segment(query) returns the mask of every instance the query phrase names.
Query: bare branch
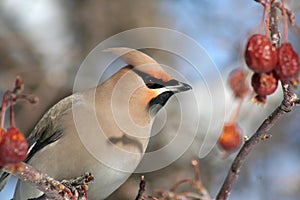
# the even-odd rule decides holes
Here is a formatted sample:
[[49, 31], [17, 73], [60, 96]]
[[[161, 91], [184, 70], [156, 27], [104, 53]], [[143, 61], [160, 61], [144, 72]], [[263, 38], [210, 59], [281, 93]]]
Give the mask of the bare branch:
[[4, 169], [5, 171], [30, 184], [34, 186], [41, 191], [45, 193], [46, 197], [55, 200], [64, 200], [64, 198], [76, 200], [74, 196], [70, 191], [69, 189], [59, 182], [46, 175], [41, 173], [37, 170], [31, 166], [25, 163], [18, 163], [20, 164], [9, 165], [5, 166]]
[[3, 170], [15, 176], [21, 180], [34, 186], [39, 190], [45, 193], [40, 197], [36, 198], [35, 200], [51, 199], [56, 200], [88, 200], [87, 193], [88, 187], [88, 183], [94, 180], [92, 173], [87, 173], [77, 178], [70, 180], [64, 180], [60, 182], [52, 178], [47, 175], [40, 172], [30, 165], [24, 162], [16, 164], [10, 165], [6, 165]]
[[[167, 198], [175, 199], [190, 198], [194, 198], [202, 200], [211, 200], [211, 198], [208, 192], [204, 186], [201, 180], [199, 165], [197, 160], [193, 158], [192, 163], [192, 164], [194, 168], [194, 179], [186, 178], [188, 179], [183, 179], [177, 182], [173, 185], [169, 191], [159, 190], [156, 191], [156, 193], [162, 196], [162, 199], [169, 199]], [[181, 185], [185, 183], [189, 183], [192, 186], [197, 190], [197, 193], [189, 192], [175, 193], [175, 190]]]
[[136, 200], [142, 200], [143, 198], [143, 194], [145, 190], [146, 182], [144, 176], [142, 176], [141, 179], [139, 186], [139, 190], [137, 195], [135, 199]]

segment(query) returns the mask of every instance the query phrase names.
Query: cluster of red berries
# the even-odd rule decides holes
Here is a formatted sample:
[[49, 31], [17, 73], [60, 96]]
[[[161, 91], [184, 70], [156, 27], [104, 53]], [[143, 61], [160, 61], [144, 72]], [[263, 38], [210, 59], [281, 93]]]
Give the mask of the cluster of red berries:
[[[278, 82], [289, 83], [296, 87], [299, 81], [300, 64], [298, 55], [294, 50], [291, 44], [287, 42], [288, 40], [288, 26], [286, 12], [286, 8], [284, 7], [284, 3], [282, 0], [282, 15], [284, 19], [284, 43], [278, 48], [274, 45], [268, 37], [270, 25], [269, 20], [266, 20], [266, 35], [256, 34], [251, 36], [248, 41], [245, 52], [245, 60], [247, 65], [254, 73], [251, 79], [251, 84], [256, 94], [254, 101], [265, 104], [267, 96], [273, 94], [276, 90], [278, 86]], [[222, 132], [217, 143], [227, 154], [236, 151], [242, 145], [242, 132], [238, 125], [237, 119], [240, 109], [241, 104], [249, 92], [249, 87], [246, 81], [247, 77], [247, 73], [241, 68], [233, 71], [229, 77], [229, 84], [236, 98], [239, 99], [239, 103], [230, 122], [225, 124]], [[264, 14], [267, 13], [266, 19], [270, 18], [267, 5], [263, 4], [265, 6], [265, 10]], [[262, 32], [264, 23], [264, 18], [261, 23], [261, 28], [260, 32]], [[267, 4], [271, 4], [271, 1], [266, 1]]]
[[2, 128], [0, 130], [0, 167], [9, 164], [14, 164], [20, 162], [21, 162], [26, 159], [27, 156], [28, 144], [25, 137], [24, 136], [21, 132], [21, 131], [14, 127], [10, 127], [10, 128], [6, 130]]
[[259, 102], [265, 103], [267, 96], [274, 93], [276, 91], [278, 84], [278, 80], [287, 83], [291, 83], [296, 87], [298, 83], [298, 77], [300, 70], [300, 66], [298, 54], [294, 50], [291, 44], [286, 42], [284, 43], [278, 48], [275, 47], [267, 36], [260, 34], [253, 34], [249, 39], [246, 47], [245, 54], [245, 60], [247, 65], [254, 73], [251, 80], [251, 84], [253, 88], [257, 95], [255, 99]]
[[[0, 167], [10, 164], [15, 164], [23, 161], [27, 158], [28, 145], [27, 141], [25, 137], [22, 132], [15, 127], [14, 118], [14, 113], [13, 109], [14, 103], [18, 98], [24, 98], [33, 104], [37, 101], [35, 97], [32, 98], [25, 94], [20, 94], [23, 87], [22, 79], [19, 76], [16, 80], [15, 87], [13, 91], [7, 91], [4, 95], [1, 108], [0, 119]], [[7, 129], [3, 128], [7, 104], [9, 102], [10, 104], [10, 128]]]

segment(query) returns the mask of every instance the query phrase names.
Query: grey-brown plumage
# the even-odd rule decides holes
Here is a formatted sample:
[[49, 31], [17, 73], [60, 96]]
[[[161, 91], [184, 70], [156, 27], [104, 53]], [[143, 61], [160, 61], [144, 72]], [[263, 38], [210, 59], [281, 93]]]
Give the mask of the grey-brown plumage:
[[[62, 100], [51, 108], [38, 123], [28, 138], [31, 148], [27, 162], [39, 170], [58, 180], [75, 178], [86, 172], [91, 172], [95, 177], [95, 182], [89, 186], [89, 200], [105, 198], [118, 188], [130, 175], [138, 165], [147, 147], [154, 115], [174, 93], [192, 89], [188, 85], [174, 80], [168, 73], [164, 71], [158, 63], [148, 56], [138, 51], [125, 48], [115, 48], [108, 50], [121, 55], [125, 53], [122, 57], [130, 65], [121, 69], [109, 79], [97, 87], [86, 91], [74, 94]], [[39, 191], [25, 183], [19, 181], [16, 189], [14, 198], [17, 200], [37, 197], [41, 195]]]

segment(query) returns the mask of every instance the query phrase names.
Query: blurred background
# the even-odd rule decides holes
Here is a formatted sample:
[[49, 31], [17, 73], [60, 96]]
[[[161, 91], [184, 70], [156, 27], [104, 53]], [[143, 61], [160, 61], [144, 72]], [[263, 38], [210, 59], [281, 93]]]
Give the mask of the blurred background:
[[[226, 121], [230, 118], [231, 113], [236, 106], [236, 102], [227, 84], [228, 74], [234, 69], [242, 67], [246, 69], [243, 59], [243, 53], [247, 39], [252, 33], [257, 33], [262, 14], [262, 6], [251, 0], [229, 0], [225, 1], [209, 0], [125, 0], [121, 1], [101, 0], [96, 1], [86, 0], [38, 0], [0, 0], [0, 97], [5, 90], [13, 87], [15, 76], [20, 75], [24, 80], [26, 93], [34, 94], [39, 97], [39, 103], [33, 106], [26, 103], [16, 105], [16, 113], [17, 127], [27, 135], [48, 108], [64, 97], [72, 93], [74, 79], [77, 71], [83, 60], [96, 45], [109, 37], [132, 28], [145, 27], [161, 27], [173, 29], [188, 35], [202, 45], [217, 66], [222, 75], [225, 85], [225, 99], [219, 99], [226, 102]], [[295, 200], [300, 198], [300, 126], [299, 121], [300, 111], [297, 107], [293, 112], [286, 115], [271, 129], [272, 138], [257, 146], [247, 160], [231, 193], [230, 199], [234, 200], [273, 199]], [[146, 194], [155, 195], [154, 190], [159, 189], [168, 190], [176, 181], [193, 177], [193, 169], [190, 162], [192, 158], [198, 158], [199, 145], [196, 140], [191, 146], [177, 161], [165, 168], [154, 172], [144, 173], [147, 181]], [[229, 156], [225, 158], [219, 148], [215, 147], [206, 157], [199, 159], [202, 181], [212, 197], [215, 197], [226, 175], [235, 154]], [[269, 98], [265, 107], [252, 104], [250, 95], [242, 106], [239, 123], [244, 135], [251, 135], [280, 102], [282, 98], [280, 88], [276, 93]], [[141, 174], [134, 174], [126, 183], [107, 199], [134, 199], [137, 193]], [[164, 146], [164, 142], [170, 140], [168, 133], [172, 130], [172, 123], [167, 127], [162, 129], [161, 136], [152, 140], [149, 149]], [[289, 39], [296, 51], [300, 53], [300, 35], [296, 28], [290, 28]], [[16, 180], [12, 179], [4, 191], [0, 192], [0, 199], [6, 200], [11, 198]], [[296, 13], [296, 25], [300, 26], [299, 1], [286, 1], [289, 8]], [[171, 100], [165, 111], [173, 116], [177, 116], [176, 105]], [[200, 126], [197, 130], [201, 135], [201, 121], [206, 123], [205, 112], [201, 114]], [[178, 191], [193, 191], [188, 185], [183, 185]], [[205, 99], [197, 104], [205, 106]], [[211, 74], [208, 78], [214, 79], [217, 75]], [[224, 92], [222, 87], [215, 90]], [[188, 127], [192, 130], [196, 127]]]

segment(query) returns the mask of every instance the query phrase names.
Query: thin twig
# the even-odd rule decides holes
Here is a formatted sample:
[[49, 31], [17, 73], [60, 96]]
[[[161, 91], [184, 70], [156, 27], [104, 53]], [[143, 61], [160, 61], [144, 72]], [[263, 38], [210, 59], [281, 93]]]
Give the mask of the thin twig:
[[279, 43], [281, 38], [281, 35], [279, 31], [279, 19], [277, 7], [278, 6], [276, 1], [272, 1], [270, 13], [270, 37], [273, 45], [276, 45], [274, 46], [279, 47]]
[[88, 183], [94, 181], [94, 177], [91, 173], [87, 172], [81, 176], [74, 179], [66, 180], [62, 180], [61, 183], [65, 186], [70, 189], [73, 194], [77, 194], [75, 195], [78, 200], [88, 200], [88, 192], [87, 194], [88, 187]]
[[198, 191], [201, 196], [200, 200], [210, 200], [212, 199], [209, 194], [209, 193], [205, 187], [204, 186], [201, 180], [201, 177], [199, 163], [196, 159], [193, 159], [192, 162], [193, 168], [194, 166], [194, 171], [195, 177], [193, 187], [198, 190]]
[[[291, 25], [294, 26], [295, 26], [295, 16], [294, 12], [285, 7], [284, 6], [284, 11], [285, 11], [288, 17], [288, 19]], [[283, 8], [282, 10], [283, 6], [282, 3], [278, 1], [276, 1], [275, 3], [274, 1], [274, 6], [276, 6], [280, 11], [281, 9], [282, 16], [283, 14]]]
[[191, 185], [194, 184], [194, 180], [192, 179], [183, 179], [177, 182], [171, 187], [170, 191], [173, 192], [181, 185], [184, 183], [190, 183]]
[[143, 198], [143, 193], [145, 192], [146, 182], [144, 176], [142, 176], [141, 179], [139, 186], [139, 190], [137, 195], [135, 199], [136, 200], [142, 200]]
[[282, 0], [282, 14], [284, 22], [284, 42], [287, 43], [288, 41], [288, 22], [286, 10], [284, 4], [285, 6], [284, 1], [285, 0]]
[[199, 165], [198, 161], [195, 159], [193, 159], [192, 162], [191, 162], [194, 168], [194, 179], [183, 179], [177, 182], [171, 187], [170, 191], [165, 191], [164, 195], [165, 194], [168, 194], [168, 196], [179, 195], [176, 197], [183, 195], [183, 194], [187, 194], [186, 198], [187, 196], [188, 198], [191, 193], [185, 192], [187, 193], [175, 193], [175, 191], [178, 187], [184, 183], [190, 183], [198, 192], [197, 196], [199, 196], [199, 199], [204, 200], [211, 200], [211, 198], [208, 192], [204, 186], [201, 180], [201, 177]]

